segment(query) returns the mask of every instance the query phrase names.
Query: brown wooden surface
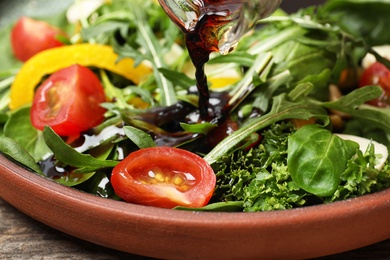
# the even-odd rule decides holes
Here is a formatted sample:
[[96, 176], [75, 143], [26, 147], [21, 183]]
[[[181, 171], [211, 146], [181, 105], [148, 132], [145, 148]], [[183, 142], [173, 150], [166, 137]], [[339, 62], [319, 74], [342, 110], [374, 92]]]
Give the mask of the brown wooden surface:
[[[116, 251], [86, 242], [53, 229], [25, 215], [1, 199], [0, 200], [0, 259], [71, 259], [92, 259], [96, 260], [111, 259], [149, 259], [144, 257], [138, 256]], [[317, 260], [332, 259], [390, 259], [390, 239], [361, 249], [336, 255], [319, 258]], [[384, 223], [385, 226], [390, 224], [390, 219], [388, 223]]]

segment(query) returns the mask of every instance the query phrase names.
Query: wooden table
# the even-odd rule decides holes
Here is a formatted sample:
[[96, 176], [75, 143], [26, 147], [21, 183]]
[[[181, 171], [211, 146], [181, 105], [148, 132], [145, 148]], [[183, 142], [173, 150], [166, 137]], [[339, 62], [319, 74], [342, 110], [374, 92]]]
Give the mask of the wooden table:
[[[133, 259], [138, 260], [150, 258], [128, 254], [99, 246], [83, 241], [53, 229], [43, 224], [20, 212], [0, 198], [0, 259], [15, 259], [19, 260], [30, 259], [91, 259], [95, 260], [112, 259]], [[363, 248], [349, 252], [320, 258], [317, 260], [334, 259], [390, 259], [390, 239], [385, 241]]]

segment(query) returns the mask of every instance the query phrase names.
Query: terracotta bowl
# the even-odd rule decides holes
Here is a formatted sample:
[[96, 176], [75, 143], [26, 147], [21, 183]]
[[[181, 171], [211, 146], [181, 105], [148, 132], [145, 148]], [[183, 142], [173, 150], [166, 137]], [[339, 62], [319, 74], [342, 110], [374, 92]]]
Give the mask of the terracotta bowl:
[[[104, 199], [63, 186], [28, 171], [0, 156], [0, 197], [28, 215], [54, 228], [84, 240], [125, 252], [157, 258], [170, 259], [189, 258], [200, 259], [238, 258], [247, 259], [297, 259], [310, 258], [333, 254], [358, 248], [390, 238], [390, 189], [370, 195], [337, 203], [291, 210], [256, 213], [205, 213], [169, 210], [137, 205]], [[47, 1], [36, 1], [43, 5], [35, 9], [26, 9], [28, 0], [3, 2], [7, 4], [2, 10], [8, 10], [0, 17], [3, 23], [6, 17], [12, 19], [22, 14], [14, 11], [36, 14], [39, 9], [43, 11]], [[320, 3], [322, 0], [313, 0], [309, 3]], [[296, 2], [291, 7], [298, 8]], [[285, 8], [289, 7], [286, 1]]]
[[135, 254], [164, 259], [228, 259], [236, 258], [277, 259], [297, 259], [310, 258], [333, 254], [366, 246], [390, 238], [390, 189], [358, 198], [335, 203], [290, 210], [255, 213], [220, 213], [179, 211], [136, 205], [102, 198], [63, 186], [28, 171], [0, 156], [0, 197], [28, 215], [54, 228], [84, 240], [111, 248]]

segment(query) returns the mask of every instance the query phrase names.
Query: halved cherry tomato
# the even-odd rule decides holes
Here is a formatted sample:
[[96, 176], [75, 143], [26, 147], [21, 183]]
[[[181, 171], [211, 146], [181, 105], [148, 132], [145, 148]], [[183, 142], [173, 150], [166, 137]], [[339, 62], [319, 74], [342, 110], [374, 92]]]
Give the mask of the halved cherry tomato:
[[364, 70], [360, 78], [359, 85], [361, 87], [372, 85], [377, 85], [381, 86], [383, 90], [382, 95], [375, 99], [369, 102], [371, 104], [380, 107], [390, 107], [390, 70], [384, 65], [378, 62], [376, 62]]
[[53, 74], [39, 86], [34, 97], [30, 115], [32, 123], [34, 127], [41, 130], [47, 125], [51, 127], [58, 135], [65, 136], [77, 135], [77, 134], [101, 123], [104, 118], [105, 109], [99, 105], [106, 100], [104, 90], [97, 76], [88, 68], [78, 65], [73, 66], [63, 69]]
[[216, 182], [216, 177], [211, 167], [204, 159], [193, 153], [182, 149], [169, 147], [154, 147], [152, 148], [144, 148], [130, 154], [113, 169], [111, 177], [111, 183], [117, 195], [128, 202], [145, 205], [166, 208], [172, 208], [176, 206], [197, 207], [201, 207], [207, 204], [213, 194]]
[[59, 29], [52, 26], [45, 22], [36, 20], [26, 17], [21, 17], [16, 23], [11, 32], [11, 43], [14, 54], [18, 59], [24, 62], [34, 55], [44, 50], [64, 45], [56, 37], [59, 35], [67, 35]]

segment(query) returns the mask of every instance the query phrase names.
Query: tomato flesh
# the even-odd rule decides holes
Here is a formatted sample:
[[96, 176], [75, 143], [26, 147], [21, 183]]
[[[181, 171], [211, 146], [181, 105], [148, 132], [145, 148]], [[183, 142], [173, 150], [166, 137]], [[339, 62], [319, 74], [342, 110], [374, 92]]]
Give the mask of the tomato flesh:
[[57, 72], [53, 74], [39, 86], [35, 94], [30, 114], [32, 125], [41, 131], [46, 126], [50, 126], [58, 135], [65, 136], [77, 135], [97, 125], [103, 121], [105, 109], [99, 105], [106, 100], [104, 90], [98, 77], [88, 68], [78, 65], [74, 65]]
[[373, 64], [363, 71], [359, 82], [359, 86], [362, 87], [372, 85], [378, 85], [382, 87], [383, 91], [381, 95], [377, 98], [367, 103], [380, 107], [390, 107], [390, 70], [384, 65], [378, 62], [373, 63]]
[[26, 17], [21, 17], [16, 23], [11, 32], [11, 44], [14, 55], [20, 60], [24, 62], [39, 52], [48, 49], [61, 46], [64, 44], [55, 38], [59, 35], [65, 36], [65, 33], [58, 29], [52, 26], [45, 22], [36, 20]]
[[113, 169], [111, 177], [111, 183], [117, 195], [126, 201], [132, 203], [165, 208], [172, 208], [177, 206], [194, 207], [202, 207], [208, 203], [214, 191], [216, 180], [215, 174], [209, 164], [202, 158], [195, 154], [182, 149], [169, 147], [155, 147], [142, 149], [132, 153], [123, 160]]
[[176, 189], [181, 192], [184, 192], [196, 185], [196, 179], [191, 173], [178, 171], [174, 170], [163, 170], [159, 167], [158, 167], [147, 170], [149, 171], [140, 174], [140, 176], [135, 178], [135, 180], [145, 184], [169, 185], [175, 186]]

